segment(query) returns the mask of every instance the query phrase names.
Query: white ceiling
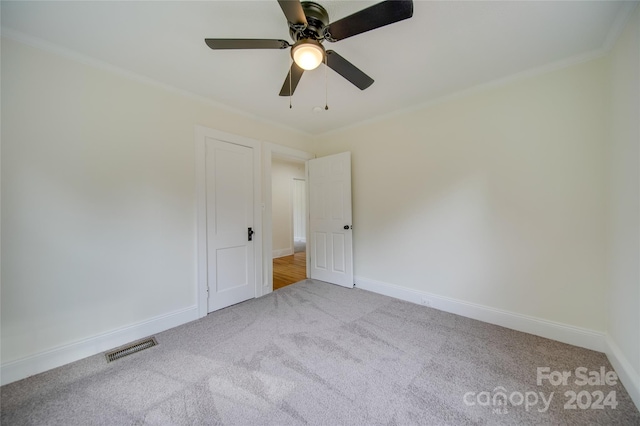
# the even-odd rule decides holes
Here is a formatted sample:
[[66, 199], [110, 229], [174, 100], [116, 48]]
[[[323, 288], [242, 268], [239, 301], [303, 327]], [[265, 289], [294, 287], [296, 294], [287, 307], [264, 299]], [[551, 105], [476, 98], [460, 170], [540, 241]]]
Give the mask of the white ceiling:
[[[413, 18], [334, 43], [326, 43], [326, 47], [334, 50], [371, 76], [376, 83], [362, 92], [330, 69], [326, 74], [324, 65], [304, 75], [293, 97], [293, 109], [289, 110], [289, 99], [277, 96], [290, 66], [289, 50], [213, 51], [204, 44], [204, 38], [273, 38], [290, 40], [286, 20], [276, 0], [256, 1], [80, 1], [72, 2], [50, 1], [1, 1], [1, 19], [3, 35], [60, 48], [202, 97], [254, 116], [311, 134], [319, 134], [421, 104], [486, 83], [578, 56], [602, 51], [616, 34], [630, 8], [630, 2], [602, 1], [415, 1]], [[333, 21], [376, 3], [372, 1], [320, 1]], [[329, 110], [313, 113], [313, 106], [325, 106], [325, 73], [327, 77]]]

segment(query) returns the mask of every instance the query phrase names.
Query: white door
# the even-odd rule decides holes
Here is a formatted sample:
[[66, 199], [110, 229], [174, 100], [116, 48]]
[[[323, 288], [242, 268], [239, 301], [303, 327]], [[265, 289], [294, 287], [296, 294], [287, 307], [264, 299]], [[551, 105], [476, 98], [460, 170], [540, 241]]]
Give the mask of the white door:
[[351, 156], [349, 152], [308, 160], [309, 188], [309, 214], [310, 242], [309, 246], [310, 266], [310, 277], [316, 279], [348, 287], [353, 287], [352, 222], [351, 187]]
[[253, 148], [234, 144], [210, 138], [206, 138], [206, 212], [208, 313], [255, 297], [255, 252], [253, 236], [249, 236], [249, 228], [255, 229], [253, 221], [254, 213], [254, 204]]

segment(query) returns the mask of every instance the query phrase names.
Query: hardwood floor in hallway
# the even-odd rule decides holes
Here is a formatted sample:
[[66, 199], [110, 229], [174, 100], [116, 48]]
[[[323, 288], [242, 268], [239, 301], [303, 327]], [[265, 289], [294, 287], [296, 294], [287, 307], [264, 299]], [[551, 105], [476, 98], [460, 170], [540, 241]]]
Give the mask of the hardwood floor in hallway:
[[299, 252], [292, 255], [273, 259], [273, 290], [275, 290], [306, 279], [306, 252]]

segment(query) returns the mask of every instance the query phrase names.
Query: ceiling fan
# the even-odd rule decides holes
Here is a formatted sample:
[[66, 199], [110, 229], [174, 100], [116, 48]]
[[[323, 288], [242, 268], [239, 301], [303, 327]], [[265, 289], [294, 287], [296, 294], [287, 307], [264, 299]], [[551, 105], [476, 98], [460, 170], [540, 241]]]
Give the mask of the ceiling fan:
[[293, 45], [284, 40], [274, 39], [232, 39], [210, 38], [204, 40], [211, 49], [285, 49], [291, 47], [292, 65], [279, 94], [281, 96], [292, 96], [305, 70], [312, 70], [319, 66], [322, 62], [363, 91], [375, 81], [333, 50], [326, 50], [322, 44], [325, 41], [334, 42], [412, 17], [413, 11], [413, 0], [389, 0], [381, 2], [330, 24], [327, 11], [319, 4], [311, 1], [287, 0], [277, 0], [288, 22], [290, 36], [294, 41]]

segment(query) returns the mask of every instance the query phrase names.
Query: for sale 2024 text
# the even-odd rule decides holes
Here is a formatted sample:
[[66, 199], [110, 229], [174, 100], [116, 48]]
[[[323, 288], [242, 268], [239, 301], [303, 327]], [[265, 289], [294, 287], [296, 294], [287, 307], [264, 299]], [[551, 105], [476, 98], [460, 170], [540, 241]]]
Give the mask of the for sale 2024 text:
[[[618, 375], [613, 371], [607, 371], [605, 367], [601, 366], [599, 370], [590, 370], [585, 367], [579, 367], [572, 371], [553, 371], [548, 367], [537, 367], [537, 385], [541, 387], [546, 381], [553, 386], [567, 386], [571, 384], [582, 387], [587, 386], [615, 386], [618, 382]], [[583, 389], [577, 392], [574, 390], [566, 390], [563, 395], [567, 398], [564, 405], [564, 409], [604, 409], [608, 407], [614, 410], [617, 406], [616, 391], [612, 390], [606, 393], [600, 389], [592, 390]]]

